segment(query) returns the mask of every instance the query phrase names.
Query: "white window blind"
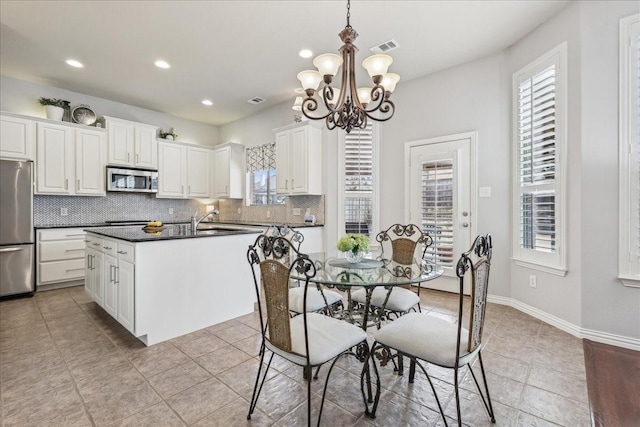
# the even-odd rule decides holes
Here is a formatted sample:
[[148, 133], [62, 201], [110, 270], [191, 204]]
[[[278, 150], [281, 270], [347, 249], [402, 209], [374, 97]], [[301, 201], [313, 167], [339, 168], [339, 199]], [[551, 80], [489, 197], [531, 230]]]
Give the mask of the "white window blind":
[[422, 230], [434, 238], [434, 243], [427, 250], [424, 257], [438, 264], [450, 268], [454, 267], [453, 240], [453, 162], [448, 160], [423, 163], [421, 179], [422, 207]]
[[365, 129], [355, 129], [344, 136], [344, 217], [345, 233], [364, 234], [371, 237], [374, 232], [373, 224], [374, 167], [373, 162], [374, 156], [373, 125], [369, 122]]
[[640, 13], [620, 20], [620, 141], [619, 145], [620, 161], [620, 191], [619, 198], [620, 202], [619, 263], [619, 276], [623, 283], [629, 286], [640, 287]]
[[550, 269], [559, 274], [564, 275], [564, 236], [563, 225], [564, 199], [563, 195], [564, 185], [563, 155], [566, 129], [564, 116], [566, 109], [566, 44], [563, 44], [514, 74], [514, 142], [516, 146], [515, 163], [514, 228], [514, 259]]

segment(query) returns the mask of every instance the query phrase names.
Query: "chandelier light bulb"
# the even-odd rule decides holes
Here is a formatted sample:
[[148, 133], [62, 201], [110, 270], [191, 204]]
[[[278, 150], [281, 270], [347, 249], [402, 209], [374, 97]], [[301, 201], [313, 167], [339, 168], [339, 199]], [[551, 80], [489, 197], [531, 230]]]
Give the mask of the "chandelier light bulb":
[[371, 100], [371, 90], [372, 88], [367, 87], [357, 88], [357, 94], [361, 104], [365, 105], [368, 104]]
[[367, 71], [370, 77], [372, 78], [376, 76], [382, 76], [386, 74], [389, 67], [392, 63], [394, 59], [390, 56], [385, 54], [377, 54], [366, 58], [363, 60], [362, 65]]
[[319, 85], [323, 78], [323, 77], [318, 71], [312, 70], [306, 70], [298, 73], [297, 78], [299, 79], [303, 89], [307, 90], [311, 90], [314, 92], [318, 89]]
[[313, 61], [313, 65], [317, 68], [319, 73], [323, 76], [328, 75], [335, 76], [343, 62], [343, 60], [339, 55], [333, 54], [328, 53], [317, 56]]
[[302, 107], [302, 104], [303, 100], [302, 96], [296, 96], [292, 109], [295, 111], [301, 111]]
[[395, 90], [396, 85], [400, 79], [399, 75], [395, 73], [388, 73], [386, 74], [385, 74], [380, 84], [384, 87], [385, 91], [391, 93]]

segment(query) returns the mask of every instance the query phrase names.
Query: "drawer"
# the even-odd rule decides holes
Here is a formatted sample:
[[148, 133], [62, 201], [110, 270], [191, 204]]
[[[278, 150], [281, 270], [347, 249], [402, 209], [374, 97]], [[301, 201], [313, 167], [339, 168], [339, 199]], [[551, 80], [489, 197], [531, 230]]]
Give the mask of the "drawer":
[[83, 240], [85, 236], [85, 233], [82, 228], [57, 228], [59, 229], [54, 229], [38, 230], [38, 241], [44, 241], [67, 240]]
[[85, 266], [84, 257], [79, 259], [41, 263], [39, 266], [39, 276], [40, 280], [39, 283], [63, 282], [65, 281], [76, 280], [84, 278]]
[[120, 242], [118, 242], [118, 248], [117, 252], [119, 260], [127, 261], [133, 263], [135, 262], [134, 252], [135, 246], [131, 244]]
[[86, 247], [89, 248], [102, 251], [102, 241], [103, 239], [94, 235], [92, 235], [88, 234], [84, 240]]
[[102, 243], [98, 250], [105, 253], [106, 255], [110, 255], [114, 257], [114, 258], [117, 257], [117, 252], [118, 242], [113, 240], [107, 239], [102, 239]]
[[85, 243], [84, 240], [73, 240], [71, 241], [50, 241], [40, 242], [38, 245], [39, 262], [55, 261], [84, 258]]

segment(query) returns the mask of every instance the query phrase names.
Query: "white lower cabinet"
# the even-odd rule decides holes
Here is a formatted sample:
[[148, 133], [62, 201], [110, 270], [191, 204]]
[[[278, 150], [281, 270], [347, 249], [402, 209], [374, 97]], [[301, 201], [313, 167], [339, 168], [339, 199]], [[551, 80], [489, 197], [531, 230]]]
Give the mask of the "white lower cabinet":
[[83, 258], [85, 246], [85, 234], [82, 228], [60, 228], [58, 229], [43, 229], [37, 231], [37, 260], [38, 264], [37, 285], [38, 289], [53, 288], [73, 285], [84, 278], [85, 267]]
[[98, 304], [128, 330], [133, 333], [135, 329], [135, 307], [134, 303], [135, 285], [135, 265], [134, 260], [135, 248], [133, 244], [106, 238], [101, 238], [90, 234], [86, 241], [87, 271], [85, 285], [85, 290], [94, 300]]

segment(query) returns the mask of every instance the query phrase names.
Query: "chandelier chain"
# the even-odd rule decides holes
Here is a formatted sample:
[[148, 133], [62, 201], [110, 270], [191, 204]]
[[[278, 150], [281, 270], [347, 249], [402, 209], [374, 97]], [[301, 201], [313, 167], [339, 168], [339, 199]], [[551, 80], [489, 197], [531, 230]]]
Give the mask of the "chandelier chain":
[[350, 0], [348, 0], [347, 3], [347, 23], [346, 28], [351, 28], [350, 21]]

